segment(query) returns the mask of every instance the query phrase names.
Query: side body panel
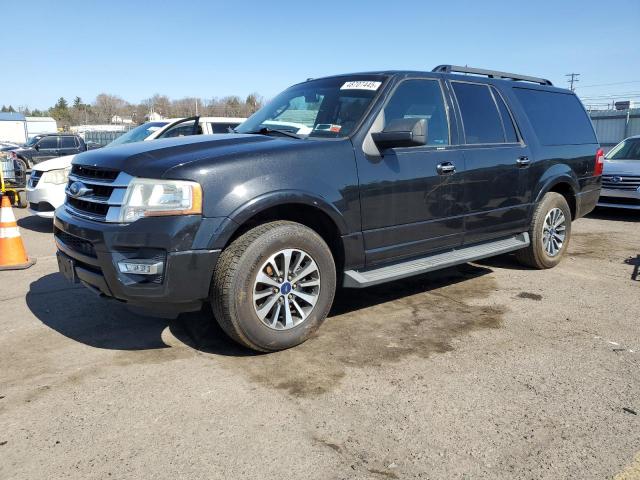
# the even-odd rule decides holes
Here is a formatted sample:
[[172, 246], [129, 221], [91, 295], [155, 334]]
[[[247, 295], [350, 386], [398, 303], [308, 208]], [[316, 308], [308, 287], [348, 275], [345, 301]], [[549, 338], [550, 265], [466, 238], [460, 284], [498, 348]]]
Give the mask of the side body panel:
[[[464, 184], [464, 244], [472, 244], [528, 230], [528, 215], [530, 198], [525, 190], [530, 173], [529, 167], [518, 165], [518, 159], [523, 158], [531, 160], [531, 150], [521, 134], [518, 143], [472, 144], [465, 143], [463, 118], [453, 88], [450, 88], [460, 128], [460, 149], [463, 153], [465, 161], [465, 171], [461, 180]], [[465, 82], [495, 86], [490, 80], [474, 78]], [[506, 100], [507, 107], [515, 118], [510, 102]]]
[[[529, 177], [525, 184], [525, 198], [529, 199], [529, 208], [526, 222], [530, 223], [535, 205], [540, 201], [544, 194], [560, 184], [565, 184], [570, 186], [576, 198], [576, 217], [582, 216], [590, 212], [595, 206], [593, 198], [597, 199], [598, 193], [601, 187], [601, 176], [594, 176], [595, 156], [599, 146], [597, 142], [571, 145], [544, 145], [540, 142], [528, 117], [513, 90], [514, 85], [501, 85], [500, 91], [508, 102], [516, 119], [527, 144], [531, 150], [531, 160]], [[554, 88], [531, 86], [527, 85], [528, 89], [553, 90], [562, 90]]]
[[[354, 143], [360, 183], [360, 193], [362, 213], [362, 226], [367, 266], [417, 256], [440, 249], [453, 248], [461, 244], [463, 236], [463, 220], [462, 215], [463, 187], [460, 180], [465, 168], [462, 152], [453, 145], [392, 148], [378, 154], [370, 154], [363, 146], [380, 110], [394, 93], [396, 87], [404, 80], [437, 80], [443, 91], [450, 131], [450, 141], [455, 144], [457, 140], [457, 125], [453, 116], [451, 103], [439, 74], [402, 76], [389, 84], [361, 130], [354, 138]], [[437, 165], [451, 163], [456, 167], [455, 173], [446, 175], [439, 174]]]

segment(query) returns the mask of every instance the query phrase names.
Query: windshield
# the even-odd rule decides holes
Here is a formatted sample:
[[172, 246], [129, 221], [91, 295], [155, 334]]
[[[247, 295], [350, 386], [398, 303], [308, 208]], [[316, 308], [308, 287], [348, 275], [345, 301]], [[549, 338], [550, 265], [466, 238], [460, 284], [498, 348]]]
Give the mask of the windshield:
[[640, 160], [640, 138], [634, 138], [632, 139], [627, 139], [623, 141], [616, 146], [607, 154], [605, 158], [609, 160]]
[[42, 137], [43, 136], [34, 136], [29, 139], [27, 143], [23, 144], [26, 146], [30, 147], [36, 144]]
[[118, 137], [105, 146], [107, 147], [142, 141], [154, 132], [167, 125], [169, 122], [148, 122], [133, 129]]
[[258, 133], [261, 129], [274, 130], [282, 130], [303, 136], [335, 138], [349, 136], [359, 123], [387, 77], [380, 75], [354, 75], [307, 81], [287, 89], [234, 130], [238, 133]]

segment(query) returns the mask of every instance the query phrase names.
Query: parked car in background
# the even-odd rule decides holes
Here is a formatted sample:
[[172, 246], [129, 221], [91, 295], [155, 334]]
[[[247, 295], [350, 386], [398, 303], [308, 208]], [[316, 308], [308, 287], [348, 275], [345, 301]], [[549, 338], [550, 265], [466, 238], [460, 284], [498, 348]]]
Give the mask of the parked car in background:
[[148, 122], [131, 130], [112, 141], [108, 146], [113, 146], [142, 141], [148, 141], [163, 138], [167, 138], [205, 134], [210, 134], [229, 133], [230, 130], [236, 127], [246, 120], [245, 118], [225, 117], [203, 117], [196, 116], [192, 117]]
[[[63, 204], [65, 197], [65, 188], [72, 161], [76, 155], [69, 155], [38, 163], [33, 167], [27, 186], [27, 194], [28, 208], [32, 214], [45, 218], [53, 218], [55, 209]], [[213, 117], [190, 117], [185, 118], [148, 122], [133, 129], [117, 138], [102, 148], [108, 148], [120, 145], [163, 138], [179, 137], [197, 134], [208, 134], [227, 133], [245, 120], [244, 118]]]
[[640, 210], [640, 135], [626, 138], [605, 155], [601, 194], [597, 205], [605, 207], [624, 208]]
[[[289, 348], [311, 337], [329, 313], [337, 286], [362, 288], [513, 251], [521, 263], [541, 270], [559, 264], [570, 241], [572, 222], [593, 210], [600, 192], [603, 154], [586, 111], [573, 91], [554, 87], [548, 80], [509, 73], [446, 65], [429, 72], [387, 71], [341, 75], [311, 80], [289, 87], [236, 129], [237, 135], [175, 138], [94, 151], [77, 156], [72, 163], [65, 204], [55, 212], [54, 231], [60, 272], [70, 281], [79, 282], [101, 296], [152, 309], [193, 312], [210, 302], [217, 322], [238, 343], [261, 352]], [[310, 133], [303, 135], [276, 126], [273, 122], [303, 123]]]
[[39, 163], [53, 158], [77, 154], [91, 149], [80, 135], [69, 133], [57, 133], [55, 134], [41, 134], [30, 138], [28, 142], [21, 146], [10, 150], [15, 158], [19, 159], [26, 163], [27, 167], [31, 168]]

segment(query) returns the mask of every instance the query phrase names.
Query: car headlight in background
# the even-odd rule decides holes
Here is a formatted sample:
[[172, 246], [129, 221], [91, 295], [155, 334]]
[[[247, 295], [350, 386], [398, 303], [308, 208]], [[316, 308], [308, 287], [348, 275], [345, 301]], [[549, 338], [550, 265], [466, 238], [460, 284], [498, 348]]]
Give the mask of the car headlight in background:
[[44, 183], [53, 184], [55, 185], [66, 184], [68, 181], [68, 176], [72, 167], [68, 167], [61, 169], [56, 169], [43, 172], [39, 182]]
[[130, 183], [125, 194], [124, 202], [122, 205], [120, 222], [129, 223], [143, 217], [156, 216], [202, 214], [202, 192], [200, 184], [191, 181], [171, 180], [163, 180], [135, 178]]

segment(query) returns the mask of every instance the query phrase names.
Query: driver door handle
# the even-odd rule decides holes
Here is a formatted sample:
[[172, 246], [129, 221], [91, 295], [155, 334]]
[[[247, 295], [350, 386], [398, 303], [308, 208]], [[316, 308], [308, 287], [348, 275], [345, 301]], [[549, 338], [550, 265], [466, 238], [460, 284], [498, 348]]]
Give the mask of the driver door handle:
[[528, 156], [521, 156], [516, 159], [516, 162], [519, 167], [526, 167], [530, 164], [530, 160]]
[[445, 162], [437, 165], [437, 171], [439, 175], [447, 175], [455, 173], [456, 169], [455, 165], [450, 162]]

